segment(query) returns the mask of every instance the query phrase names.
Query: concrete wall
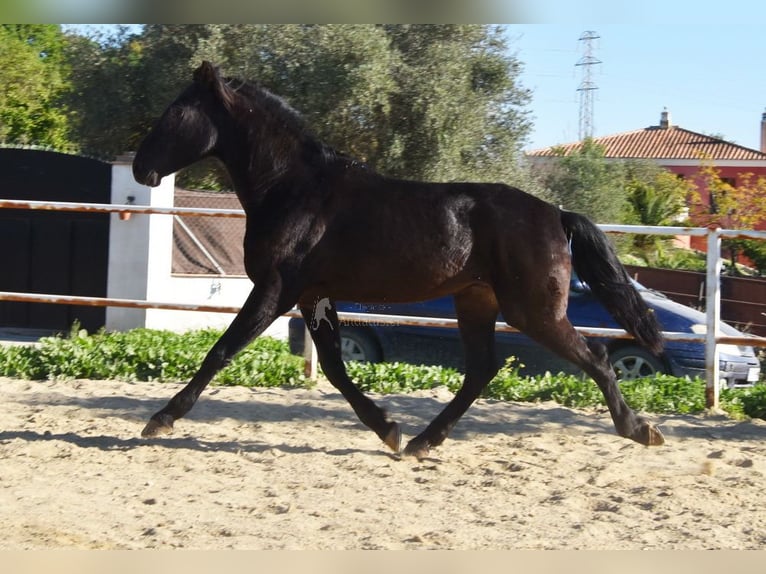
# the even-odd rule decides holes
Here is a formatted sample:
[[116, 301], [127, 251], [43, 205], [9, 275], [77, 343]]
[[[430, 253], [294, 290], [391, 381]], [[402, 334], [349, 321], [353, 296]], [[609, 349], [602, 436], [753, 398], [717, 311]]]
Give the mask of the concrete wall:
[[[172, 216], [162, 215], [144, 215], [132, 214], [129, 220], [122, 221], [117, 213], [112, 213], [110, 224], [109, 255], [107, 282], [107, 297], [147, 300], [150, 292], [155, 296], [158, 290], [149, 284], [157, 274], [169, 273], [172, 242]], [[131, 204], [164, 207], [173, 205], [174, 176], [165, 177], [157, 188], [152, 188], [138, 184], [133, 178], [130, 157], [121, 159], [113, 165], [111, 199], [112, 204]], [[145, 326], [147, 310], [116, 307], [108, 307], [106, 314], [106, 330], [125, 330]]]
[[[107, 295], [111, 298], [135, 299], [167, 303], [183, 303], [240, 307], [253, 286], [247, 277], [203, 276], [172, 276], [173, 215], [146, 215], [132, 214], [129, 220], [122, 220], [118, 214], [111, 214]], [[167, 310], [108, 307], [106, 313], [106, 330], [119, 331], [142, 327], [183, 331], [208, 327], [226, 328], [233, 318], [233, 314]], [[135, 183], [132, 173], [132, 157], [126, 156], [118, 160], [113, 167], [111, 200], [113, 204], [132, 204], [159, 207], [173, 207], [175, 176], [165, 176], [158, 187], [152, 188]], [[264, 334], [286, 338], [286, 319], [280, 319]]]

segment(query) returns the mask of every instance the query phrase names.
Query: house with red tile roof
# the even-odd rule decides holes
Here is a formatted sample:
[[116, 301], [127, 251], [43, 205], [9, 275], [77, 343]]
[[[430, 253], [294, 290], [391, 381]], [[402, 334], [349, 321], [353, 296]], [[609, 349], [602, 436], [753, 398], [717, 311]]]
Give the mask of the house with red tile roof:
[[[735, 185], [741, 174], [749, 173], [766, 176], [766, 112], [763, 113], [761, 121], [761, 149], [757, 150], [745, 147], [714, 136], [699, 133], [671, 124], [669, 111], [663, 110], [659, 125], [651, 126], [642, 129], [594, 138], [595, 142], [604, 148], [606, 158], [623, 160], [632, 159], [649, 160], [665, 167], [671, 171], [687, 178], [693, 177], [699, 170], [703, 161], [714, 164], [721, 172], [721, 177], [731, 179]], [[530, 151], [525, 154], [532, 160], [555, 157], [561, 153], [568, 154], [581, 146], [583, 142], [577, 142]]]
[[[766, 177], [766, 111], [762, 114], [760, 130], [761, 137], [760, 150], [748, 148], [717, 137], [692, 131], [672, 124], [667, 109], [662, 112], [659, 125], [650, 126], [642, 129], [593, 138], [594, 142], [603, 147], [606, 160], [646, 160], [651, 161], [692, 182], [697, 186], [701, 200], [708, 203], [709, 197], [699, 171], [705, 165], [712, 165], [717, 169], [722, 180], [734, 186], [738, 185], [748, 173], [753, 178]], [[566, 155], [578, 149], [582, 141], [529, 151], [525, 155], [534, 163], [548, 163], [562, 154]]]

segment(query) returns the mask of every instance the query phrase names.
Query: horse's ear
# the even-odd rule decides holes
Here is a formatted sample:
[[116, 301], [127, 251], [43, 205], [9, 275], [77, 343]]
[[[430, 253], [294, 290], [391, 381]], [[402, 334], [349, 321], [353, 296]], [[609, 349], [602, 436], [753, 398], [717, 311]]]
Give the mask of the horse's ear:
[[201, 65], [194, 71], [193, 78], [196, 83], [209, 90], [221, 101], [230, 112], [233, 105], [233, 93], [228, 87], [224, 78], [221, 78], [220, 69], [208, 61], [203, 61]]
[[219, 68], [215, 66], [209, 61], [203, 61], [199, 67], [193, 72], [193, 79], [195, 82], [207, 87], [215, 87], [220, 81], [220, 75]]

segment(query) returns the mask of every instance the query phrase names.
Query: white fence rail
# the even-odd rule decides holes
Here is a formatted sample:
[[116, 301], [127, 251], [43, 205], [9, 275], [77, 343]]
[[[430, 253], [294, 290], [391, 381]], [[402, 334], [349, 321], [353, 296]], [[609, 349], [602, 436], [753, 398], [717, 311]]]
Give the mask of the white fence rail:
[[[766, 338], [751, 336], [737, 337], [722, 335], [720, 331], [720, 274], [722, 263], [720, 250], [722, 238], [766, 239], [766, 232], [721, 229], [716, 227], [706, 228], [621, 225], [600, 225], [606, 233], [707, 236], [706, 312], [707, 333], [703, 334], [664, 332], [667, 340], [704, 342], [706, 350], [706, 402], [709, 407], [717, 407], [719, 399], [719, 381], [720, 377], [718, 344], [730, 343], [743, 345], [766, 346]], [[93, 204], [66, 202], [6, 200], [0, 199], [0, 208], [57, 211], [76, 211], [110, 213], [131, 213], [145, 215], [173, 215], [230, 217], [241, 218], [245, 216], [243, 210], [192, 208], [174, 208], [152, 207], [124, 204]], [[74, 305], [101, 306], [236, 313], [240, 307], [189, 304], [125, 299], [71, 296], [52, 294], [34, 294], [0, 291], [0, 300]], [[456, 328], [457, 320], [364, 313], [339, 313], [340, 320], [367, 323], [426, 326], [431, 327]], [[576, 327], [584, 336], [602, 336], [631, 338], [624, 330]], [[306, 345], [307, 372], [316, 372], [316, 360], [312, 345]], [[496, 323], [497, 331], [517, 331], [503, 323]], [[285, 316], [300, 317], [300, 312], [293, 310]]]

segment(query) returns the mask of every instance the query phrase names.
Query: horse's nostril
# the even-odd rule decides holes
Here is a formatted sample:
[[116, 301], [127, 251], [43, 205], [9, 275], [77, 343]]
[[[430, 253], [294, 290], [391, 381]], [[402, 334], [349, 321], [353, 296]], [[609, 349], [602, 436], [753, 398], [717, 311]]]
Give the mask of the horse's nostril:
[[151, 187], [155, 187], [159, 185], [161, 178], [156, 171], [150, 171], [147, 175], [145, 183]]
[[144, 174], [134, 170], [134, 177], [137, 182], [143, 185], [151, 187], [155, 187], [159, 185], [161, 178], [156, 171], [152, 170]]

